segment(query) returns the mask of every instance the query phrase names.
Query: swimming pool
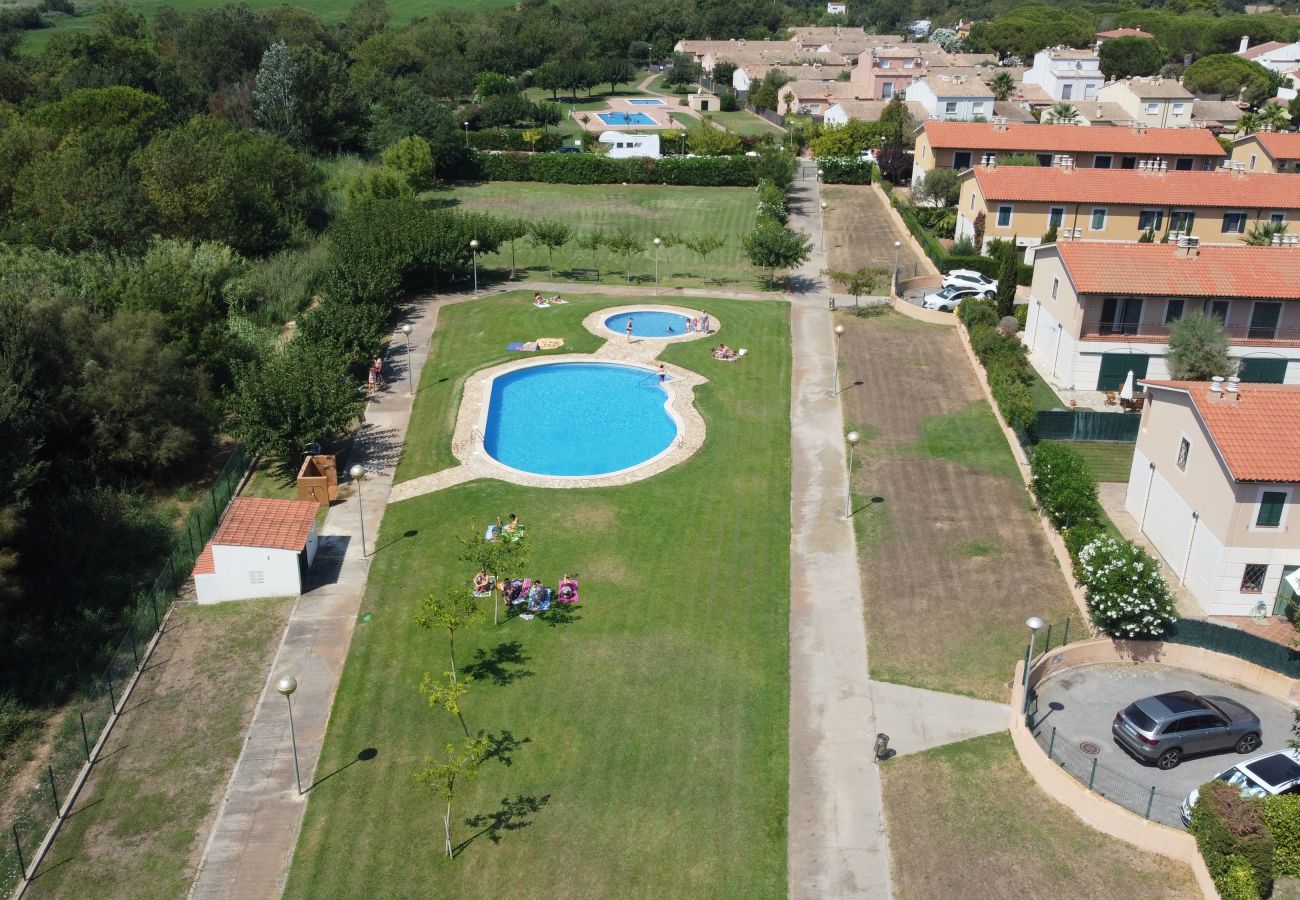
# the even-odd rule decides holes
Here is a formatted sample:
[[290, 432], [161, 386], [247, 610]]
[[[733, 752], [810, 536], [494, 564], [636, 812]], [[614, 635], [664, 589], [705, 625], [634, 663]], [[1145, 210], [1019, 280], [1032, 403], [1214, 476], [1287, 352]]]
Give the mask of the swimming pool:
[[685, 334], [688, 320], [686, 316], [677, 313], [649, 310], [643, 310], [613, 315], [605, 319], [605, 328], [625, 336], [627, 321], [631, 318], [633, 325], [633, 336], [645, 338], [664, 338]]
[[632, 105], [665, 105], [665, 101], [658, 99], [631, 99], [626, 102]]
[[627, 365], [600, 363], [555, 363], [518, 369], [498, 376], [492, 382], [483, 445], [489, 456], [512, 468], [535, 474], [565, 476], [592, 476], [618, 472], [650, 460], [669, 448], [679, 429], [665, 407], [667, 397], [655, 371]]
[[653, 126], [657, 124], [653, 118], [643, 113], [609, 112], [596, 114], [605, 125], [641, 126]]

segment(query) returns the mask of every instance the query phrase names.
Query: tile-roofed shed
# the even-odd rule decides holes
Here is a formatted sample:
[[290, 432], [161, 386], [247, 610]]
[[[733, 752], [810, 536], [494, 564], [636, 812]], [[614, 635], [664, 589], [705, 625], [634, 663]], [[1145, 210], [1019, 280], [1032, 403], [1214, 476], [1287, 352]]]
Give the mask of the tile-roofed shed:
[[1287, 174], [1236, 174], [1223, 170], [1208, 172], [1183, 171], [1158, 174], [1134, 170], [1110, 169], [1063, 170], [1056, 167], [991, 167], [977, 166], [962, 177], [976, 179], [982, 196], [988, 201], [1069, 202], [1132, 205], [1178, 206], [1262, 210], [1300, 209], [1300, 178]]
[[1182, 251], [1172, 244], [1068, 241], [1057, 243], [1056, 248], [1072, 284], [1079, 293], [1136, 296], [1164, 296], [1300, 300], [1300, 250], [1280, 246], [1256, 247], [1241, 245], [1203, 245], [1193, 255]]
[[1002, 128], [989, 123], [927, 121], [923, 127], [932, 147], [941, 148], [1022, 151], [1050, 150], [1060, 153], [1126, 153], [1160, 155], [1189, 154], [1222, 158], [1225, 154], [1219, 142], [1210, 134], [1202, 129], [1153, 128], [1146, 129], [1105, 128], [1071, 125], [1008, 125]]
[[209, 544], [216, 545], [254, 547], [299, 551], [304, 548], [314, 526], [319, 504], [309, 501], [256, 498], [235, 498]]
[[1257, 383], [1242, 384], [1239, 397], [1213, 396], [1206, 382], [1168, 381], [1142, 381], [1149, 388], [1182, 392], [1190, 397], [1200, 418], [1233, 478], [1240, 482], [1300, 482], [1300, 385], [1261, 384]]

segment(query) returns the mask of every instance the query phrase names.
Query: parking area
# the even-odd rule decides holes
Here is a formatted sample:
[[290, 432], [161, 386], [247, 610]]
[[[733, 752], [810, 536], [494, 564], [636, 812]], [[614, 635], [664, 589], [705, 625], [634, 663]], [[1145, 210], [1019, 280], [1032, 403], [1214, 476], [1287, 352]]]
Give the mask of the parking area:
[[[1292, 706], [1251, 690], [1183, 670], [1151, 665], [1147, 666], [1093, 666], [1069, 670], [1038, 685], [1035, 730], [1043, 747], [1052, 747], [1051, 756], [1086, 783], [1093, 771], [1100, 773], [1093, 788], [1140, 814], [1149, 806], [1152, 819], [1177, 826], [1177, 804], [1195, 788], [1236, 763], [1286, 747], [1294, 717]], [[1117, 712], [1133, 701], [1150, 695], [1182, 690], [1231, 698], [1250, 708], [1262, 721], [1262, 747], [1246, 757], [1228, 751], [1185, 758], [1175, 769], [1165, 771], [1138, 761], [1112, 739], [1111, 724]]]

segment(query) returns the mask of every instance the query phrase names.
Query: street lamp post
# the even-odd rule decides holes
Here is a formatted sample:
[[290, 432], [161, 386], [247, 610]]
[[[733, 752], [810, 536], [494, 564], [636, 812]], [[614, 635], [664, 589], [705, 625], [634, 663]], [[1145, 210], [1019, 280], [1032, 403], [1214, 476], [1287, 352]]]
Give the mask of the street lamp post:
[[821, 182], [824, 176], [824, 169], [817, 169], [817, 176], [818, 182]]
[[894, 263], [894, 272], [897, 273], [898, 271], [898, 261], [899, 251], [901, 247], [901, 241], [897, 239], [894, 243], [895, 252]]
[[465, 149], [469, 148], [468, 128], [469, 126], [468, 120], [463, 122], [465, 137]]
[[854, 453], [856, 445], [860, 439], [859, 433], [855, 431], [850, 431], [846, 436], [846, 440], [849, 446], [848, 469], [848, 477], [846, 485], [846, 496], [845, 519], [851, 519], [852, 515], [851, 496], [852, 492], [851, 485], [854, 457]]
[[820, 214], [821, 252], [826, 253], [825, 226], [825, 214], [828, 206], [827, 202], [823, 201], [820, 204]]
[[477, 253], [481, 243], [476, 239], [472, 239], [469, 246], [471, 250], [473, 263], [474, 295], [478, 296], [477, 267]]
[[839, 390], [840, 345], [845, 328], [843, 324], [836, 324], [833, 329], [835, 336], [836, 351], [835, 360], [834, 383], [834, 394], [838, 396]]
[[408, 373], [408, 394], [413, 395], [413, 378], [409, 347], [409, 339], [412, 329], [409, 324], [402, 324], [401, 329], [404, 336], [404, 345], [405, 349]]
[[366, 474], [366, 470], [359, 463], [351, 467], [349, 471], [351, 477], [356, 484], [360, 525], [360, 537], [363, 556], [368, 555], [366, 551], [364, 525], [364, 512], [362, 502], [361, 484]]
[[278, 680], [276, 687], [277, 691], [285, 697], [288, 704], [288, 709], [295, 774], [297, 790], [299, 795], [303, 793], [302, 789], [296, 742], [296, 737], [293, 720], [291, 695], [296, 691], [297, 685], [296, 679], [291, 675], [285, 675]]
[[655, 263], [655, 271], [656, 295], [660, 294], [659, 261], [659, 250], [662, 244], [661, 238], [656, 237], [653, 239]]
[[1028, 687], [1029, 671], [1033, 658], [1037, 631], [1044, 626], [1043, 620], [1035, 615], [1026, 620], [1026, 626], [1031, 630], [1031, 640], [1024, 674], [1023, 685], [1025, 694], [1023, 712], [1027, 712], [1029, 703], [1029, 691]]

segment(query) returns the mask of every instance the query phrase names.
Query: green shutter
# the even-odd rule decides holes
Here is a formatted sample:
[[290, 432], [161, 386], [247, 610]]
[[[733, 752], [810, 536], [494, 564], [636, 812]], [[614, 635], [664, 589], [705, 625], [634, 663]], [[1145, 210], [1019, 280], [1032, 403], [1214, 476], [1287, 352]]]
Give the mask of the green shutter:
[[1278, 491], [1264, 491], [1262, 495], [1256, 522], [1256, 527], [1278, 527], [1280, 523], [1286, 498], [1286, 493]]
[[[1134, 353], [1108, 353], [1102, 355], [1096, 389], [1100, 391], [1119, 390], [1123, 385], [1129, 371], [1133, 371], [1135, 380], [1147, 377], [1149, 358], [1146, 354]], [[1135, 390], [1141, 390], [1139, 386], [1135, 384]]]
[[1279, 358], [1259, 357], [1245, 357], [1240, 360], [1239, 378], [1244, 382], [1251, 383], [1269, 383], [1280, 384], [1285, 382], [1288, 360]]

